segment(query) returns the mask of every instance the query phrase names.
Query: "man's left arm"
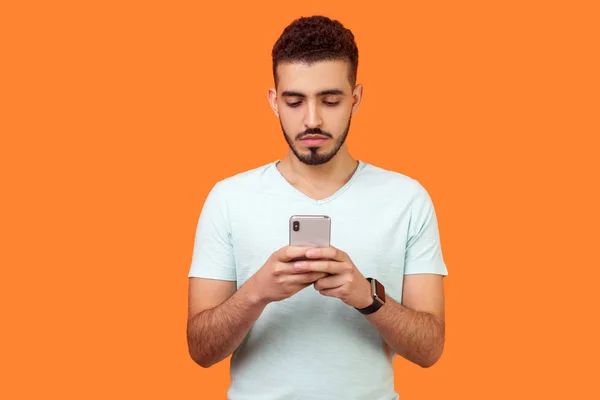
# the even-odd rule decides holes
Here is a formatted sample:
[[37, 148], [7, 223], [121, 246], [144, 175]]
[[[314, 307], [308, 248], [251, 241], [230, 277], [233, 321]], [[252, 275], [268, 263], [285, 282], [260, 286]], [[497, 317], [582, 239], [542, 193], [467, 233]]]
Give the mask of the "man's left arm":
[[[390, 348], [403, 357], [423, 367], [429, 367], [436, 363], [442, 354], [445, 336], [444, 311], [443, 276], [436, 274], [411, 274], [404, 277], [402, 305], [388, 296], [384, 305], [374, 313], [365, 316], [378, 331]], [[306, 257], [318, 259], [313, 261], [298, 261], [295, 267], [300, 271], [319, 271], [332, 274], [315, 282], [314, 286], [322, 295], [338, 298], [350, 306], [359, 309], [369, 306], [373, 301], [370, 284], [354, 264], [347, 254], [332, 247], [324, 249], [314, 249], [307, 252]]]
[[413, 274], [405, 276], [402, 300], [402, 305], [388, 296], [385, 305], [372, 314], [364, 315], [379, 332], [387, 344], [398, 354], [410, 361], [422, 367], [429, 367], [435, 364], [442, 355], [445, 339], [445, 329], [443, 276], [436, 274]]
[[423, 367], [429, 367], [436, 363], [442, 354], [445, 341], [445, 322], [443, 281], [448, 272], [442, 254], [437, 216], [431, 197], [425, 188], [415, 180], [413, 196], [410, 206], [410, 218], [408, 226], [404, 262], [404, 277], [401, 304], [387, 296], [386, 304], [376, 312], [365, 316], [378, 330], [389, 346], [399, 355]]
[[[445, 339], [445, 325], [443, 279], [448, 273], [442, 255], [436, 214], [431, 198], [423, 186], [417, 183], [410, 208], [410, 221], [405, 252], [403, 286], [401, 304], [387, 295], [385, 305], [373, 313], [365, 315], [369, 322], [374, 326], [391, 349], [408, 360], [424, 367], [429, 367], [436, 363], [443, 351]], [[370, 284], [345, 252], [332, 247], [324, 249], [312, 249], [306, 255], [312, 261], [297, 263], [300, 270], [327, 272], [332, 275], [317, 280], [313, 286], [323, 295], [340, 298], [345, 303], [358, 309], [370, 306], [373, 302]]]

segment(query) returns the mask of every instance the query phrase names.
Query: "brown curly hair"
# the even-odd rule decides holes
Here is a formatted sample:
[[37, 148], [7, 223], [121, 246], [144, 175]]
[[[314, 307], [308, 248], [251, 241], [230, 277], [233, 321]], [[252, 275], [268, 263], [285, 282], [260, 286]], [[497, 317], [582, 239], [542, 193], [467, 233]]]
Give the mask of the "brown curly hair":
[[340, 22], [321, 15], [316, 15], [309, 17], [300, 17], [287, 26], [274, 45], [272, 51], [273, 73], [276, 88], [278, 83], [277, 66], [283, 62], [304, 62], [310, 64], [317, 61], [334, 60], [346, 60], [350, 65], [348, 78], [353, 88], [356, 84], [358, 64], [358, 49], [352, 32], [343, 26]]

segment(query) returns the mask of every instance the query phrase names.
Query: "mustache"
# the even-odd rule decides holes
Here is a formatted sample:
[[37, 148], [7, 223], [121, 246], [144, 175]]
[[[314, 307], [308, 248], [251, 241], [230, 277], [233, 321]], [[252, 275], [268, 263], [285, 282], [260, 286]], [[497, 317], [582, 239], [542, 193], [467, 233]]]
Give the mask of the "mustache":
[[296, 140], [301, 140], [304, 136], [309, 135], [314, 135], [316, 134], [321, 135], [328, 138], [333, 139], [333, 137], [330, 133], [322, 131], [320, 128], [310, 128], [300, 133], [296, 136]]

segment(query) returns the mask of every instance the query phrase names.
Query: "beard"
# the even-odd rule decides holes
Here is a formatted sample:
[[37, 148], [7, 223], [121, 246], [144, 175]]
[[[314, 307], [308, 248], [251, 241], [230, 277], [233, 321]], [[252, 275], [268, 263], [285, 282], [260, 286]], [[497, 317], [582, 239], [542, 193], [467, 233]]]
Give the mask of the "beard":
[[[350, 128], [352, 116], [350, 117], [346, 128], [339, 138], [335, 140], [333, 149], [327, 153], [323, 152], [323, 149], [319, 147], [308, 147], [310, 152], [302, 155], [295, 146], [294, 142], [284, 129], [280, 120], [280, 123], [284, 137], [289, 147], [300, 162], [309, 165], [321, 165], [326, 163], [333, 159], [345, 142]], [[310, 128], [296, 135], [295, 140], [299, 140], [306, 135], [313, 134], [318, 134], [333, 139], [333, 135], [328, 132], [323, 131], [319, 128]]]

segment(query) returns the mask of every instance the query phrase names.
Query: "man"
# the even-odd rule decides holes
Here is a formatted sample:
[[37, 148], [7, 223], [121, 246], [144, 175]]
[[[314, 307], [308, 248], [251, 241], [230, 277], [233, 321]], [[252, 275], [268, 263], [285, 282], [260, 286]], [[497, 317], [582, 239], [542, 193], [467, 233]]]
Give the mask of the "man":
[[[234, 400], [325, 399], [399, 399], [394, 387], [393, 358], [397, 354], [422, 367], [431, 367], [442, 354], [444, 339], [443, 277], [448, 275], [441, 251], [436, 215], [428, 192], [414, 179], [352, 158], [345, 143], [352, 116], [358, 111], [363, 87], [356, 84], [358, 54], [353, 34], [338, 22], [321, 16], [298, 19], [286, 28], [272, 50], [275, 87], [268, 92], [269, 103], [279, 120], [290, 151], [285, 158], [219, 181], [207, 197], [198, 223], [190, 272], [188, 338], [190, 357], [202, 367], [209, 367], [231, 355], [231, 382], [227, 397]], [[297, 214], [328, 215], [331, 219], [331, 247], [318, 249], [288, 247], [290, 217]], [[292, 262], [302, 256], [309, 261]]]

